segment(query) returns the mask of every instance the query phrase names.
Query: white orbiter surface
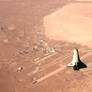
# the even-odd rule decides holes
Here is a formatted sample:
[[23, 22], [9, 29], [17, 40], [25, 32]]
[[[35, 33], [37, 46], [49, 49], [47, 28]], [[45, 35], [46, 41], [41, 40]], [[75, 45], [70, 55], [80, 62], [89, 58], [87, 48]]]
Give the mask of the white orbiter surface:
[[79, 60], [79, 53], [76, 47], [74, 50], [73, 57], [72, 61], [66, 66], [69, 67], [73, 67], [73, 66], [78, 64]]

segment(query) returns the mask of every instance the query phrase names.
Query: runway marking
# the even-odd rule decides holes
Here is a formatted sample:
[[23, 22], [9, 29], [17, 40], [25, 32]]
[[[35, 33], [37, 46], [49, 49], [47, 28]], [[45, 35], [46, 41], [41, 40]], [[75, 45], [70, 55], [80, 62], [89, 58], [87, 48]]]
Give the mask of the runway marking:
[[52, 76], [53, 75], [54, 75], [64, 69], [65, 69], [66, 66], [64, 66], [60, 68], [55, 71], [54, 71], [47, 75], [37, 80], [37, 82], [40, 82]]
[[56, 53], [50, 54], [48, 55], [43, 57], [38, 60], [37, 60], [36, 64], [40, 62], [45, 60], [46, 59], [55, 55], [59, 53], [58, 52], [54, 52]]
[[[49, 63], [43, 66], [44, 68], [42, 68], [41, 70], [38, 71], [41, 72], [43, 71], [49, 67], [53, 65], [55, 65], [59, 63], [67, 58], [71, 56], [68, 56], [66, 57], [65, 55], [63, 58], [65, 58], [62, 60], [62, 57], [60, 57], [54, 60], [51, 63]], [[27, 73], [28, 76], [32, 75], [32, 73], [35, 73], [35, 71]], [[61, 61], [60, 60], [61, 59]], [[59, 60], [59, 61], [58, 60]], [[58, 62], [57, 61], [58, 61]]]
[[[64, 66], [52, 72], [41, 78], [37, 80], [38, 83], [54, 75], [60, 72], [60, 71], [65, 69], [66, 67], [66, 65], [64, 65]], [[92, 51], [91, 53], [87, 53], [87, 54], [82, 56], [81, 59], [83, 59], [87, 57], [92, 54]]]
[[[54, 75], [62, 70], [64, 70], [66, 66], [67, 65], [61, 65], [64, 67], [61, 67], [54, 71], [41, 78], [36, 81], [39, 82], [40, 82]], [[62, 59], [64, 60], [68, 58], [67, 56], [66, 58]]]
[[[48, 55], [48, 56], [43, 57], [43, 58], [38, 60], [36, 64], [37, 64], [45, 60], [45, 59], [49, 59], [48, 58], [53, 56], [59, 53], [57, 51], [56, 53]], [[26, 74], [29, 76], [33, 73], [34, 73], [35, 70], [29, 73]]]
[[82, 56], [80, 59], [84, 59], [91, 55], [92, 55], [92, 52], [88, 53], [87, 54]]
[[[58, 64], [62, 61], [62, 57], [59, 57], [59, 58], [52, 62], [46, 65], [44, 69], [43, 67], [41, 71], [40, 69], [40, 72], [44, 70], [53, 65], [54, 65]], [[64, 59], [67, 58], [69, 57], [64, 57]], [[60, 60], [61, 58], [61, 61]], [[58, 62], [58, 60], [59, 60], [59, 61]]]

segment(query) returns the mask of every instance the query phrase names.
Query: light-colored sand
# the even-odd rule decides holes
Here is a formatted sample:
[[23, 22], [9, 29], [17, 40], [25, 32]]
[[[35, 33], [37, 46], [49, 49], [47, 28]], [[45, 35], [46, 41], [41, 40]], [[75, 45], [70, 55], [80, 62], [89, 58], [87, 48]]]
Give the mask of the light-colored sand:
[[65, 41], [63, 40], [70, 42], [74, 42], [82, 45], [86, 45], [90, 47], [92, 46], [92, 10], [91, 12], [92, 8], [92, 3], [73, 3], [69, 4], [65, 6], [62, 8], [61, 8], [55, 12], [49, 15], [44, 18], [44, 26], [46, 31], [45, 32], [46, 36], [50, 38], [51, 39], [57, 40], [61, 40]]

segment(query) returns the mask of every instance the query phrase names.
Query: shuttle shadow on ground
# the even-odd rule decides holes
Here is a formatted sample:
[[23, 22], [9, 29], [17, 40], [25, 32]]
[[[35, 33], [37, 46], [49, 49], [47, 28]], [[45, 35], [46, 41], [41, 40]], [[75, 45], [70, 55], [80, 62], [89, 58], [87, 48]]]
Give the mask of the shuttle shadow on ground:
[[73, 69], [75, 70], [79, 70], [83, 68], [87, 68], [87, 66], [88, 65], [84, 64], [80, 59], [77, 65], [74, 65]]

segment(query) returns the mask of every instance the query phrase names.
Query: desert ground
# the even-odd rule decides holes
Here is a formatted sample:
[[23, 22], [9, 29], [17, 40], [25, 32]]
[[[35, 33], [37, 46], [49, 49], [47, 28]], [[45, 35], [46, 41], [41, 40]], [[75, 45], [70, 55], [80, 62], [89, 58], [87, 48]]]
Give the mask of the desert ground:
[[[92, 90], [92, 61], [91, 63], [92, 55], [92, 34], [91, 30], [92, 18], [92, 0], [0, 0], [0, 92], [91, 92]], [[78, 71], [74, 71], [73, 68], [67, 68], [66, 65], [72, 61], [73, 51], [74, 48], [78, 48], [81, 61], [83, 61], [87, 66], [87, 68], [81, 69]]]

